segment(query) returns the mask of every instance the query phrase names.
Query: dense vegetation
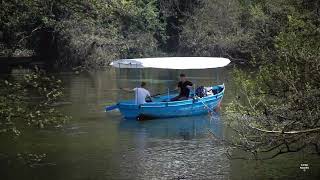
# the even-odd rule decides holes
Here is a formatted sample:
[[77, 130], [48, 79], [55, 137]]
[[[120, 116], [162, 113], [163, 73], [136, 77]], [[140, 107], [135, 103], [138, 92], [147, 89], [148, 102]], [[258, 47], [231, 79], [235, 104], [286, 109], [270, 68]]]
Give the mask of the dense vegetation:
[[163, 33], [165, 25], [161, 19], [157, 7], [158, 5], [156, 1], [132, 0], [111, 0], [107, 1], [101, 0], [77, 1], [70, 0], [52, 1], [22, 0], [24, 1], [6, 1], [2, 3], [0, 17], [0, 30], [2, 33], [2, 43], [1, 52], [3, 56], [11, 56], [18, 52], [30, 51], [47, 60], [58, 61], [53, 62], [61, 66], [94, 65], [103, 65], [113, 59], [124, 57], [131, 57], [150, 56], [157, 52], [158, 42], [166, 40]]
[[320, 56], [319, 52], [320, 48], [320, 31], [319, 27], [320, 19], [320, 5], [318, 1], [287, 1], [284, 0], [275, 2], [266, 2], [261, 1], [251, 5], [248, 12], [252, 12], [248, 18], [255, 29], [249, 27], [254, 34], [254, 41], [248, 39], [247, 43], [253, 43], [254, 46], [249, 46], [250, 58], [250, 64], [258, 66], [258, 71], [253, 74], [249, 74], [239, 70], [235, 72], [235, 81], [239, 87], [239, 98], [230, 105], [228, 114], [231, 120], [230, 125], [238, 131], [239, 139], [235, 143], [235, 147], [240, 147], [245, 150], [254, 154], [257, 159], [262, 152], [270, 153], [269, 156], [263, 158], [271, 158], [284, 153], [292, 152], [296, 152], [304, 149], [312, 153], [316, 153], [320, 156], [320, 142], [319, 138], [320, 126]]
[[92, 67], [105, 66], [111, 59], [124, 58], [179, 55], [184, 56], [222, 56], [227, 57], [234, 61], [245, 61], [247, 65], [255, 70], [252, 75], [240, 70], [235, 71], [235, 81], [239, 87], [239, 99], [234, 101], [229, 108], [229, 125], [237, 130], [239, 134], [239, 142], [235, 142], [236, 146], [256, 154], [260, 152], [279, 149], [279, 153], [296, 151], [305, 147], [311, 147], [319, 153], [320, 144], [319, 140], [320, 116], [320, 70], [320, 4], [318, 0], [279, 0], [275, 1], [259, 0], [88, 0], [71, 0], [42, 1], [38, 0], [2, 1], [0, 13], [0, 56], [9, 56], [34, 54], [41, 57], [48, 62], [63, 67], [79, 66]]

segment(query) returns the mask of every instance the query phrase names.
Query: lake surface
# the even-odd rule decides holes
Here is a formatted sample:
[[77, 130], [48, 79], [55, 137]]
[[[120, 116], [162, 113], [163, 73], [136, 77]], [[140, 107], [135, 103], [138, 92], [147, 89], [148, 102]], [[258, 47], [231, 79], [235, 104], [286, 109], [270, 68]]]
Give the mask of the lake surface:
[[[18, 139], [13, 150], [9, 142], [3, 142], [1, 146], [6, 151], [18, 152], [22, 149], [29, 152], [47, 153], [47, 164], [41, 164], [32, 168], [17, 166], [3, 167], [1, 171], [3, 179], [35, 179], [59, 180], [68, 179], [72, 180], [119, 179], [250, 179], [315, 179], [319, 176], [320, 164], [318, 156], [309, 156], [303, 153], [290, 154], [266, 161], [229, 160], [225, 154], [226, 147], [210, 135], [209, 131], [213, 132], [216, 138], [232, 137], [232, 132], [224, 126], [223, 108], [235, 97], [237, 90], [231, 83], [231, 69], [224, 68], [220, 69], [200, 71], [196, 70], [184, 71], [196, 85], [207, 85], [226, 83], [226, 93], [222, 103], [222, 111], [214, 117], [205, 116], [153, 120], [140, 122], [132, 120], [124, 120], [118, 111], [105, 113], [104, 109], [105, 105], [110, 105], [121, 99], [132, 98], [133, 94], [121, 92], [119, 87], [133, 88], [139, 85], [141, 80], [146, 81], [148, 89], [154, 94], [174, 88], [179, 74], [183, 71], [173, 70], [124, 70], [108, 69], [103, 71], [85, 72], [76, 75], [72, 73], [62, 73], [57, 75], [65, 83], [65, 99], [68, 103], [59, 109], [73, 118], [62, 129], [54, 130], [38, 130], [30, 132], [22, 139]], [[302, 163], [307, 163], [310, 169], [305, 172], [299, 169]]]

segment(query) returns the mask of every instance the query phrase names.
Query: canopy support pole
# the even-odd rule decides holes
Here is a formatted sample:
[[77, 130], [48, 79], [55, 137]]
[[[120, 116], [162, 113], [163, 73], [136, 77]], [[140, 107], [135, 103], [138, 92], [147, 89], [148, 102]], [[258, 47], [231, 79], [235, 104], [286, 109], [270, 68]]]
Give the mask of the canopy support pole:
[[196, 93], [195, 95], [196, 91], [195, 93], [196, 90], [196, 86], [197, 82], [196, 82], [193, 87], [193, 97], [195, 97]]

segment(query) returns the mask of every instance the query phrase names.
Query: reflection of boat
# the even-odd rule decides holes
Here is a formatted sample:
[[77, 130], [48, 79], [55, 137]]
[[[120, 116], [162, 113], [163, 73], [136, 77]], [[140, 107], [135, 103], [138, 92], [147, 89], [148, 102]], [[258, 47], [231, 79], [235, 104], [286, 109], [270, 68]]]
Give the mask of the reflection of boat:
[[168, 102], [168, 99], [173, 97], [178, 94], [164, 95], [155, 97], [153, 102], [151, 102], [139, 105], [135, 104], [135, 100], [122, 101], [116, 105], [117, 107], [125, 118], [129, 119], [133, 119], [141, 117], [154, 118], [165, 118], [187, 116], [193, 116], [198, 115], [205, 114], [215, 109], [220, 103], [223, 97], [225, 88], [224, 85], [212, 86], [212, 94], [206, 96], [201, 98], [194, 98], [186, 100], [180, 101], [176, 101]]
[[223, 138], [223, 125], [220, 119], [220, 115], [216, 114], [212, 116], [201, 115], [203, 116], [197, 116], [178, 118], [174, 118], [149, 121], [125, 121], [127, 120], [120, 121], [120, 125], [119, 127], [121, 131], [128, 133], [134, 133], [139, 137], [143, 136], [147, 136], [153, 138], [174, 138], [192, 139], [200, 137], [207, 136], [209, 131], [213, 133], [216, 137]]

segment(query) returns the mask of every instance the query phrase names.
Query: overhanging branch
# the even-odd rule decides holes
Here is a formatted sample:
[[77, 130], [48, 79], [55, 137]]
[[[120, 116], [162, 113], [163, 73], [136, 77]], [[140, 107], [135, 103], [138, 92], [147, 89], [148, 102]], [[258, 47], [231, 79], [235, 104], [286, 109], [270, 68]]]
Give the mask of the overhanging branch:
[[320, 131], [320, 126], [319, 128], [315, 128], [303, 130], [297, 131], [281, 131], [267, 130], [256, 127], [249, 125], [247, 125], [251, 128], [258, 131], [266, 133], [272, 133], [287, 134], [295, 134], [308, 133], [312, 133]]

